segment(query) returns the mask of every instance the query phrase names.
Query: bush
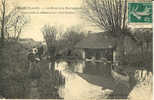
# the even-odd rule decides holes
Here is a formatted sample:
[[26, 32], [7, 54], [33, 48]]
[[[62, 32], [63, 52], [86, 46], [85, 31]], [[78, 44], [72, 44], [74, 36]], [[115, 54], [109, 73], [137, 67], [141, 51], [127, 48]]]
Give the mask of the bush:
[[[143, 70], [143, 68], [147, 70], [152, 72], [152, 29], [148, 28], [150, 29], [147, 28], [147, 29], [142, 28], [144, 29], [140, 28], [142, 29], [138, 28], [140, 29], [136, 29], [133, 33], [135, 38], [136, 38], [136, 42], [134, 44], [136, 44], [136, 47], [133, 47], [131, 52], [130, 52], [122, 58], [122, 62], [124, 65], [128, 65], [134, 67], [138, 68], [136, 69], [142, 68]], [[126, 45], [129, 50], [131, 48], [127, 46], [129, 45], [128, 44]], [[132, 46], [133, 44], [133, 43], [131, 44]]]
[[53, 99], [57, 98], [61, 98], [60, 97], [58, 93], [58, 88], [56, 88], [64, 84], [65, 83], [64, 79], [65, 80], [64, 78], [59, 71], [54, 71], [56, 72], [52, 73], [50, 71], [45, 73], [44, 73], [42, 77], [40, 78], [38, 87], [39, 89], [39, 91], [41, 95], [41, 99], [48, 99], [55, 98]]
[[24, 47], [18, 43], [16, 42], [13, 43], [9, 42], [5, 42], [5, 44], [3, 48], [1, 48], [0, 65], [1, 65], [0, 76], [1, 81], [0, 84], [0, 88], [1, 92], [0, 94], [6, 98], [26, 98], [26, 94], [27, 94], [29, 88], [28, 87], [29, 81], [28, 76], [26, 63], [27, 61], [26, 55], [26, 51]]
[[138, 68], [139, 70], [139, 68], [143, 68], [147, 70], [152, 72], [152, 52], [145, 51], [141, 53], [139, 53], [126, 55], [122, 60], [123, 65], [127, 65]]
[[27, 63], [28, 61], [27, 56], [27, 52], [26, 47], [16, 42], [12, 43], [10, 42], [6, 42], [4, 47], [2, 48], [0, 48], [0, 95], [1, 95], [6, 98], [17, 99], [29, 98], [29, 96], [31, 89], [31, 84], [32, 80], [37, 79], [39, 84], [38, 85], [38, 90], [40, 93], [42, 98], [59, 98], [58, 91], [57, 87], [65, 83], [64, 78], [65, 77], [62, 77], [61, 73], [60, 73], [56, 71], [52, 74], [48, 70], [48, 61], [42, 61], [42, 62], [31, 66], [35, 66], [34, 68], [38, 67], [38, 65], [43, 66], [42, 68], [41, 66], [41, 70], [35, 69], [33, 69], [31, 73], [28, 73], [28, 71], [29, 67]]

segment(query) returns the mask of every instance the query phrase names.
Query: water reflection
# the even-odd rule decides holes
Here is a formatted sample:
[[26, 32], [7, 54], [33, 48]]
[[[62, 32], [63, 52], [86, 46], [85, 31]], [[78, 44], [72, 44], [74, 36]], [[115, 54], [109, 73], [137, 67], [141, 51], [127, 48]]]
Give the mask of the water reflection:
[[[85, 66], [83, 66], [83, 62], [82, 61], [78, 61], [75, 63], [71, 63], [64, 61], [62, 61], [55, 64], [56, 65], [55, 69], [59, 71], [65, 78], [65, 85], [60, 86], [59, 91], [59, 95], [65, 99], [66, 100], [79, 100], [92, 99], [99, 100], [105, 98], [106, 98], [113, 92], [112, 89], [104, 88], [102, 88], [102, 84], [104, 80], [105, 81], [109, 82], [108, 80], [105, 80], [101, 77], [103, 76], [98, 76], [87, 74], [82, 73], [84, 72]], [[94, 80], [97, 84], [93, 84], [85, 79], [86, 78], [92, 81]], [[111, 83], [112, 83], [114, 87], [114, 85], [112, 81], [111, 79], [110, 82], [110, 84], [109, 84], [105, 82], [106, 84], [111, 85]], [[97, 85], [99, 84], [100, 84], [101, 85]]]

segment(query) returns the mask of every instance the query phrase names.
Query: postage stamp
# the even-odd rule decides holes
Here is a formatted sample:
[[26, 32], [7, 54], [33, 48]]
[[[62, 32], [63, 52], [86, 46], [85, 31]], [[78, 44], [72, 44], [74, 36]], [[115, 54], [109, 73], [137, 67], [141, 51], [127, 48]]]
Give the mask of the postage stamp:
[[128, 22], [131, 23], [152, 23], [152, 3], [145, 3], [141, 2], [143, 3], [139, 2], [141, 3], [128, 3]]

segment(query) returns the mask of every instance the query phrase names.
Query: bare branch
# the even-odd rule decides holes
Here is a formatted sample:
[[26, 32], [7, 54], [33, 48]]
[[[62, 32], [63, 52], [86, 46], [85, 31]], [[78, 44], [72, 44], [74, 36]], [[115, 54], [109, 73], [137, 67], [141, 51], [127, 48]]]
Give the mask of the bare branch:
[[106, 30], [114, 32], [115, 35], [116, 33], [116, 31], [121, 31], [127, 27], [125, 21], [126, 23], [126, 14], [127, 0], [125, 0], [124, 4], [125, 4], [123, 8], [123, 2], [120, 0], [86, 0], [86, 1], [83, 8], [86, 18], [91, 22], [95, 24], [99, 27], [104, 30]]

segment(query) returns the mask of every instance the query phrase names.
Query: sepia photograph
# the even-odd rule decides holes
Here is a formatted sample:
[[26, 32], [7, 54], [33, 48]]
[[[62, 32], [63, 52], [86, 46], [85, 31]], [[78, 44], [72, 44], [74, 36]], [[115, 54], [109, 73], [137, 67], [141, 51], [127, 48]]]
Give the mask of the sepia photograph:
[[41, 100], [39, 99], [60, 100], [120, 100], [153, 100], [153, 30], [152, 26], [153, 22], [153, 11], [154, 9], [152, 0], [0, 0], [0, 100], [10, 99], [34, 99]]

